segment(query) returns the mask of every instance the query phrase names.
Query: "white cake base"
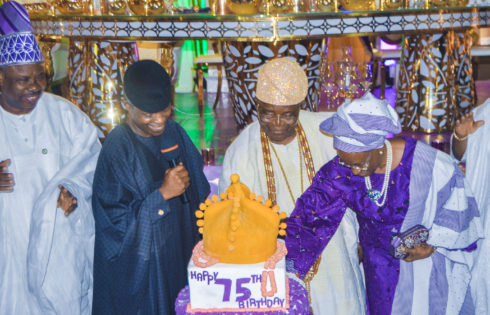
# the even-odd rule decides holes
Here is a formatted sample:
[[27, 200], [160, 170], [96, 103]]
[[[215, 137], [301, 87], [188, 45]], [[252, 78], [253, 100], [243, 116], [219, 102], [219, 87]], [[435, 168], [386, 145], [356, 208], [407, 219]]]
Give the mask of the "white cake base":
[[[273, 296], [262, 296], [261, 285], [261, 279], [264, 268], [264, 263], [243, 265], [233, 264], [226, 264], [220, 263], [210, 267], [202, 268], [195, 266], [191, 258], [188, 267], [188, 279], [190, 291], [190, 300], [191, 310], [195, 312], [207, 312], [214, 311], [218, 312], [231, 311], [239, 312], [242, 311], [286, 311], [289, 305], [289, 297], [286, 288], [286, 282], [285, 259], [283, 258], [276, 266], [273, 270], [277, 291]], [[271, 291], [271, 283], [270, 276], [267, 282], [266, 291]]]

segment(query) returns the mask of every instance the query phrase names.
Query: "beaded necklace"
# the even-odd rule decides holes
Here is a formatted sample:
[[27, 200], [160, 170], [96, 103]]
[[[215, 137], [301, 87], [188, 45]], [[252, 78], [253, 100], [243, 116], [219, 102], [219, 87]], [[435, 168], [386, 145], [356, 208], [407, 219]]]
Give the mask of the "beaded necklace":
[[[274, 205], [277, 204], [276, 199], [277, 189], [276, 189], [274, 173], [270, 149], [269, 138], [261, 128], [261, 141], [264, 163], [268, 193], [268, 199], [272, 201]], [[299, 121], [295, 129], [297, 137], [300, 154], [303, 158], [300, 158], [300, 164], [304, 162], [306, 169], [310, 185], [311, 185], [315, 172], [313, 160], [311, 154], [310, 147], [303, 129]], [[294, 197], [287, 181], [284, 170], [281, 170], [286, 181], [291, 195], [293, 199], [293, 204], [295, 204]], [[282, 169], [282, 166], [276, 154], [276, 157]], [[302, 168], [301, 164], [300, 168]]]
[[[277, 204], [276, 197], [277, 190], [276, 190], [274, 174], [270, 150], [271, 146], [281, 169], [281, 171], [288, 187], [289, 192], [294, 204], [296, 203], [290, 187], [286, 177], [286, 174], [278, 157], [273, 146], [269, 144], [269, 138], [261, 128], [261, 141], [268, 192], [268, 199], [272, 201], [273, 204]], [[297, 137], [300, 159], [301, 189], [303, 194], [303, 182], [302, 163], [304, 162], [306, 169], [310, 185], [311, 185], [315, 174], [315, 169], [309, 145], [304, 131], [299, 121], [295, 129]], [[311, 305], [311, 282], [317, 273], [321, 260], [321, 254], [306, 275], [304, 279], [305, 286], [308, 293], [308, 298]]]
[[[271, 147], [275, 157], [278, 162], [280, 169], [284, 179], [293, 204], [295, 204], [295, 199], [293, 194], [285, 172], [281, 162], [273, 144], [269, 142], [270, 147]], [[305, 191], [304, 190], [303, 181], [303, 164], [301, 158], [302, 158], [300, 141], [298, 141], [299, 160], [300, 166], [300, 176], [301, 192]]]

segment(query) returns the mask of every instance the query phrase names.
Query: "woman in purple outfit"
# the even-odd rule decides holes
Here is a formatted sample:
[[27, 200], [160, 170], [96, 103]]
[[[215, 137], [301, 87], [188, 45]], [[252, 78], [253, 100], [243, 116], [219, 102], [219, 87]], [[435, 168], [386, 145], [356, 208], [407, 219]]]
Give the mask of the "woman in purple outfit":
[[[397, 114], [385, 101], [380, 101], [369, 93], [360, 99], [343, 104], [334, 115], [323, 122], [320, 127], [326, 133], [333, 134], [338, 156], [323, 166], [316, 175], [313, 183], [297, 201], [295, 209], [288, 220], [286, 243], [288, 250], [288, 267], [303, 278], [334, 234], [347, 208], [355, 210], [359, 224], [359, 240], [362, 247], [369, 314], [473, 314], [474, 310], [469, 288], [470, 274], [474, 254], [472, 250], [481, 234], [480, 220], [475, 201], [464, 180], [464, 175], [448, 155], [422, 143], [408, 138], [384, 139], [388, 133], [397, 133], [401, 130]], [[401, 247], [407, 256], [402, 261], [390, 255], [390, 245], [394, 236], [420, 224], [429, 230], [428, 242], [413, 248]]]

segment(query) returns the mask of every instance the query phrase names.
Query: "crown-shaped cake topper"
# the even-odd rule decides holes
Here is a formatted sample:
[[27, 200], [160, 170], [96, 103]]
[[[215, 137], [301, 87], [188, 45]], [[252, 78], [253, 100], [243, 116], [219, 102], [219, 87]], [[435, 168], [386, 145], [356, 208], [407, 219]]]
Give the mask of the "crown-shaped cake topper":
[[216, 194], [200, 205], [200, 210], [196, 211], [197, 223], [199, 227], [199, 232], [203, 234], [203, 247], [205, 254], [215, 258], [220, 262], [234, 264], [252, 264], [266, 261], [269, 257], [275, 253], [277, 245], [277, 235], [285, 235], [286, 223], [280, 223], [286, 216], [286, 212], [278, 213], [279, 209], [277, 205], [273, 206], [271, 201], [267, 200], [262, 204], [262, 197], [251, 193], [248, 187], [240, 182], [237, 173], [230, 176], [232, 182], [225, 192], [220, 195], [221, 202]]

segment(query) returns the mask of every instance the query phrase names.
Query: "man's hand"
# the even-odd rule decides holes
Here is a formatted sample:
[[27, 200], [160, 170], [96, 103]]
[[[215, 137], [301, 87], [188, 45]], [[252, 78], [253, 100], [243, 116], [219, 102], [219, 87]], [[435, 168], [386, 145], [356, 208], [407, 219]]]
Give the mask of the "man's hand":
[[10, 159], [6, 159], [8, 160], [1, 161], [0, 164], [0, 192], [12, 192], [14, 184], [15, 184], [13, 175], [12, 173], [8, 173], [8, 167], [10, 164]]
[[76, 209], [77, 205], [77, 200], [66, 188], [61, 185], [59, 185], [60, 193], [58, 198], [57, 205], [59, 207], [64, 211], [64, 215], [67, 216]]
[[456, 120], [456, 122], [454, 130], [456, 136], [460, 139], [464, 139], [468, 136], [476, 131], [480, 126], [484, 124], [483, 120], [478, 121], [474, 122], [474, 114], [473, 112], [469, 112], [461, 117], [460, 119]]
[[407, 262], [412, 262], [416, 260], [423, 259], [424, 259], [430, 256], [435, 252], [435, 248], [425, 243], [411, 249], [410, 248], [402, 247], [402, 250], [407, 253], [408, 253], [408, 256], [403, 259]]
[[187, 171], [181, 162], [176, 168], [167, 169], [163, 182], [159, 189], [164, 199], [167, 200], [183, 194], [190, 184], [190, 179]]

